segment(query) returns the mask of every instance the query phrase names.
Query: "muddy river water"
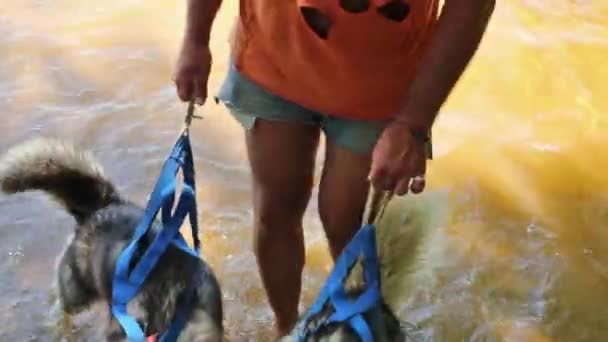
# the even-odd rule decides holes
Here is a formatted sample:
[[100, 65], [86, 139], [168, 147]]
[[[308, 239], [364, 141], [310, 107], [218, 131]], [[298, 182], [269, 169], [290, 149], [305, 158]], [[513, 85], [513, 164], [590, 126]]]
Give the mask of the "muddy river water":
[[[608, 341], [608, 155], [607, 114], [608, 110], [608, 2], [601, 0], [501, 0], [479, 53], [444, 108], [434, 130], [436, 159], [429, 165], [427, 199], [445, 215], [441, 228], [451, 256], [437, 266], [437, 282], [400, 304], [399, 315], [421, 327], [423, 333], [437, 341]], [[176, 136], [186, 106], [178, 102], [170, 79], [184, 23], [185, 1], [106, 0], [102, 1], [39, 0], [35, 1], [5, 1], [0, 12], [0, 151], [31, 136], [48, 135], [70, 139], [93, 151], [123, 192], [143, 204], [155, 181], [162, 162]], [[198, 192], [205, 257], [213, 264], [223, 284], [228, 339], [267, 340], [271, 317], [258, 277], [251, 247], [250, 181], [241, 129], [222, 107], [209, 103], [201, 111], [206, 117], [192, 128], [199, 186]], [[50, 341], [53, 265], [71, 229], [72, 219], [37, 193], [0, 198], [0, 341]], [[313, 200], [308, 209], [305, 222], [308, 251], [304, 285], [304, 302], [309, 304], [331, 266]], [[213, 33], [212, 46], [215, 60], [210, 81], [211, 94], [217, 90], [227, 69], [228, 38], [238, 2], [225, 1]], [[87, 315], [79, 319], [83, 340], [96, 341], [95, 329], [103, 324], [103, 316]]]

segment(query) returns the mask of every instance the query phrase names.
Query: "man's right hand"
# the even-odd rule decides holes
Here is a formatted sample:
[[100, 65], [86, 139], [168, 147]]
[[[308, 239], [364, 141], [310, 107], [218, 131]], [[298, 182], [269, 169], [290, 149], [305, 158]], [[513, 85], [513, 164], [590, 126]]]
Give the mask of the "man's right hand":
[[199, 105], [203, 105], [207, 97], [207, 86], [212, 60], [210, 50], [208, 45], [194, 43], [186, 40], [182, 46], [180, 54], [177, 62], [173, 79], [176, 85], [178, 97], [183, 101], [189, 101], [194, 98], [195, 102]]

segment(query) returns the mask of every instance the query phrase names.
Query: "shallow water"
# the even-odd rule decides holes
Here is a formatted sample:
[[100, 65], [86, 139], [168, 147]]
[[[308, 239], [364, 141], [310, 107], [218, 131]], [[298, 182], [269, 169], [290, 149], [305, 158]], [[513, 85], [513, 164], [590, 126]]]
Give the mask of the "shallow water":
[[[447, 213], [442, 228], [448, 256], [438, 263], [434, 286], [414, 292], [401, 306], [401, 316], [419, 325], [425, 334], [439, 341], [603, 341], [608, 339], [608, 177], [606, 122], [608, 107], [608, 67], [608, 5], [605, 1], [517, 0], [500, 2], [479, 53], [445, 107], [435, 129], [435, 160], [430, 164], [428, 196], [447, 192], [449, 201], [435, 204]], [[71, 139], [94, 151], [123, 192], [142, 203], [150, 191], [162, 163], [180, 127], [185, 106], [177, 101], [170, 78], [183, 28], [184, 2], [162, 1], [50, 1], [6, 2], [0, 12], [0, 110], [4, 118], [0, 123], [0, 151], [26, 138], [43, 134]], [[249, 180], [241, 131], [223, 107], [210, 103], [201, 111], [206, 119], [195, 124], [193, 133], [205, 254], [223, 282], [229, 340], [243, 335], [257, 341], [267, 339], [271, 316], [262, 291], [251, 251]], [[36, 193], [0, 198], [0, 252], [5, 256], [0, 259], [0, 341], [50, 341], [48, 324], [54, 260], [71, 229], [71, 218]], [[313, 200], [306, 215], [307, 262], [303, 303], [310, 303], [330, 266]], [[210, 83], [211, 93], [218, 89], [227, 67], [227, 39], [237, 4], [226, 1], [213, 31], [214, 64]], [[92, 329], [102, 324], [85, 318], [79, 320]]]

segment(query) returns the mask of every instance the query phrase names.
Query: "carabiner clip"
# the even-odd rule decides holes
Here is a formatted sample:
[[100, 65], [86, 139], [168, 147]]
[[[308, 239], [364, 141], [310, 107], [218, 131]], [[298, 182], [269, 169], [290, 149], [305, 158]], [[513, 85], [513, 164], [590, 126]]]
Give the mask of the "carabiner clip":
[[202, 117], [194, 114], [195, 107], [195, 103], [193, 98], [189, 103], [186, 116], [184, 121], [185, 125], [185, 129], [183, 130], [187, 131], [191, 125], [192, 119], [196, 118], [197, 119], [202, 119]]

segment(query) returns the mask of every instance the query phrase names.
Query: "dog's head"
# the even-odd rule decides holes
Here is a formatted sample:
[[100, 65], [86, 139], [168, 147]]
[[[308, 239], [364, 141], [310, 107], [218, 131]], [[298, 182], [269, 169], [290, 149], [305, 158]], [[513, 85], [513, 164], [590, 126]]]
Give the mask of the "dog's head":
[[[398, 342], [405, 341], [405, 336], [402, 331], [398, 319], [387, 305], [383, 303], [379, 303], [374, 309], [364, 314], [363, 317], [373, 336], [375, 341], [382, 342]], [[360, 338], [347, 322], [342, 322], [338, 323], [330, 323], [319, 328], [314, 334], [310, 334], [305, 340], [305, 342], [361, 342]], [[297, 342], [301, 327], [298, 327], [288, 335], [282, 338], [279, 342]], [[333, 311], [328, 309], [319, 314], [319, 319], [329, 315]]]
[[[304, 342], [360, 342], [359, 336], [352, 328], [348, 322], [334, 322], [325, 324], [329, 317], [335, 312], [333, 307], [327, 302], [321, 311], [306, 321], [300, 320], [290, 335], [284, 337], [279, 341], [284, 342], [298, 341], [298, 334], [314, 326], [318, 326], [314, 333], [309, 334]], [[386, 303], [381, 299], [374, 308], [364, 313], [362, 316], [365, 322], [374, 338], [374, 341], [385, 342], [391, 342], [404, 341], [400, 326], [399, 320]], [[362, 265], [364, 261], [360, 258], [351, 270], [343, 285], [347, 295], [353, 299], [362, 295], [366, 288]]]

